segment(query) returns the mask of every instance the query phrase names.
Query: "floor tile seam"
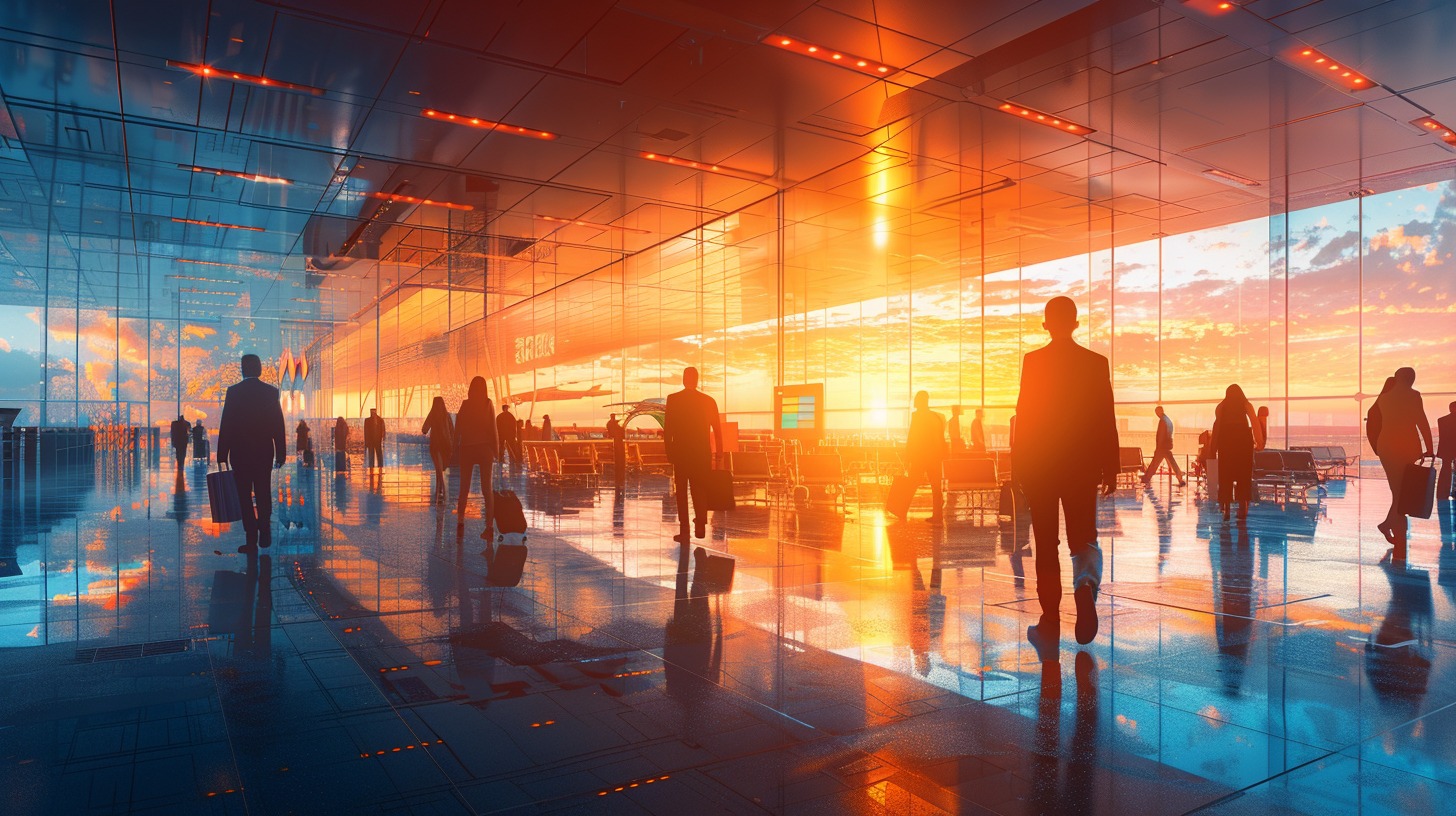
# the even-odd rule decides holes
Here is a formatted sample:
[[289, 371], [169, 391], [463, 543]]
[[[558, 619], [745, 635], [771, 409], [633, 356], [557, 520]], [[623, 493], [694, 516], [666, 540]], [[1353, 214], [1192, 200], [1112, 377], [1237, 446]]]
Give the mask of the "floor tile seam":
[[1239, 800], [1259, 787], [1269, 784], [1282, 777], [1286, 777], [1335, 756], [1339, 756], [1339, 752], [1326, 752], [1267, 777], [1225, 794], [1219, 798], [1185, 812], [1182, 816], [1196, 816], [1196, 814], [1214, 813], [1217, 807]]

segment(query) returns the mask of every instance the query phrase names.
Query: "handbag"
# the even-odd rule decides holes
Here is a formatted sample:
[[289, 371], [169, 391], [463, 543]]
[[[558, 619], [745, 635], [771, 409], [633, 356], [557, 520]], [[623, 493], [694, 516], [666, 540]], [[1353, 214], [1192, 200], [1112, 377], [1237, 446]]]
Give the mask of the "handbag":
[[217, 524], [237, 522], [242, 519], [242, 510], [235, 479], [233, 471], [219, 463], [219, 470], [207, 474], [206, 482], [212, 522]]
[[[1398, 507], [1403, 515], [1417, 518], [1428, 519], [1432, 514], [1436, 490], [1437, 474], [1434, 457], [1423, 457], [1405, 466], [1402, 477]], [[1431, 466], [1421, 464], [1428, 459], [1432, 462]]]

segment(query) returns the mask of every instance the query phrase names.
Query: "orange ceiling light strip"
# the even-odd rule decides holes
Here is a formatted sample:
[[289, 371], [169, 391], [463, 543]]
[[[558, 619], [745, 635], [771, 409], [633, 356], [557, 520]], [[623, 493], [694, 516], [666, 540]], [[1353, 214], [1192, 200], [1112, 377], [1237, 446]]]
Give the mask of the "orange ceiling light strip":
[[186, 63], [167, 59], [167, 66], [190, 72], [205, 79], [218, 79], [267, 87], [304, 92], [318, 97], [326, 92], [319, 88], [276, 80], [266, 77], [235, 72], [200, 64]]
[[1436, 136], [1449, 145], [1456, 146], [1456, 134], [1448, 127], [1431, 117], [1422, 117], [1410, 123]]
[[661, 163], [702, 171], [727, 175], [744, 176], [758, 178], [762, 176], [745, 170], [727, 166], [681, 158], [665, 154], [653, 152], [642, 152], [638, 155], [644, 159]]
[[219, 222], [214, 222], [203, 220], [172, 217], [171, 222], [218, 228], [231, 229], [236, 229], [257, 232], [265, 232], [263, 228], [251, 226], [230, 224]]
[[1295, 53], [1295, 63], [1307, 71], [1338, 83], [1352, 90], [1363, 90], [1375, 87], [1375, 83], [1367, 77], [1347, 65], [1337, 62], [1314, 48], [1299, 48]]
[[420, 115], [436, 120], [442, 121], [515, 135], [545, 140], [554, 140], [560, 137], [555, 133], [473, 117], [431, 109], [424, 109]]
[[368, 195], [373, 198], [398, 203], [422, 205], [440, 207], [453, 210], [470, 211], [476, 209], [471, 205], [437, 201], [409, 196], [378, 192], [373, 192]]
[[576, 219], [563, 218], [547, 215], [536, 215], [537, 219], [566, 226], [570, 225], [587, 227], [604, 230], [617, 231], [636, 234], [652, 234], [649, 230], [634, 228], [612, 224], [607, 224]]
[[208, 173], [220, 176], [232, 177], [255, 182], [286, 185], [293, 184], [291, 180], [279, 177], [274, 177], [229, 170], [184, 164], [179, 164], [177, 168], [199, 173]]
[[1041, 111], [1009, 101], [1005, 101], [997, 109], [1010, 114], [1015, 115], [1027, 121], [1069, 133], [1084, 135], [1096, 132], [1094, 129], [1068, 120], [1062, 117]]
[[838, 50], [800, 40], [781, 34], [773, 34], [764, 38], [763, 42], [780, 49], [819, 61], [872, 76], [883, 77], [897, 70], [877, 60], [873, 60]]

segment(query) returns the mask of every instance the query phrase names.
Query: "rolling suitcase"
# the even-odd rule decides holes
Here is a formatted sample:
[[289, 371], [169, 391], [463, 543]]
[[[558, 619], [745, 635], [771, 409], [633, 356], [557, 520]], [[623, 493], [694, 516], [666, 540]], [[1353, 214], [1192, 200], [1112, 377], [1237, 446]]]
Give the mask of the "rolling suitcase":
[[494, 516], [496, 530], [503, 536], [509, 534], [518, 534], [524, 538], [527, 529], [527, 525], [520, 499], [511, 489], [493, 492]]
[[231, 469], [222, 468], [207, 474], [206, 481], [212, 523], [232, 523], [242, 520], [242, 511], [234, 474]]
[[714, 511], [729, 511], [735, 509], [736, 505], [733, 490], [732, 472], [725, 470], [715, 469], [708, 472], [703, 485], [704, 500], [707, 510]]
[[1415, 462], [1408, 464], [1404, 470], [1401, 483], [1399, 508], [1404, 515], [1428, 520], [1432, 514], [1436, 490], [1437, 471], [1432, 458], [1432, 466], [1421, 464], [1429, 457], [1423, 457]]
[[917, 486], [908, 476], [898, 475], [893, 478], [886, 501], [886, 510], [893, 515], [901, 519], [906, 519]]

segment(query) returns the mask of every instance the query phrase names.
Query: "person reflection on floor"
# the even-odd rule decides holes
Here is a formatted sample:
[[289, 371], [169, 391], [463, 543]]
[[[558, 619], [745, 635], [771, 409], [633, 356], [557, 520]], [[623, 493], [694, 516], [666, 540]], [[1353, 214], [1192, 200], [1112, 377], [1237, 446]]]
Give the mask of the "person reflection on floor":
[[1390, 583], [1391, 595], [1386, 614], [1366, 649], [1365, 667], [1368, 679], [1379, 700], [1393, 711], [1398, 720], [1413, 719], [1419, 712], [1426, 693], [1432, 666], [1431, 660], [1433, 605], [1429, 576], [1425, 570], [1411, 568], [1397, 561], [1388, 553], [1380, 563]]
[[[1071, 740], [1065, 752], [1060, 751], [1062, 686], [1060, 663], [1054, 660], [1042, 663], [1042, 678], [1032, 744], [1028, 812], [1036, 814], [1069, 814], [1094, 812], [1095, 782], [1097, 772], [1099, 700], [1096, 686], [1097, 666], [1094, 657], [1086, 651], [1078, 651], [1074, 664], [1076, 687], [1075, 721]], [[1061, 769], [1062, 756], [1066, 757], [1064, 778]]]
[[680, 550], [678, 571], [676, 577], [673, 613], [664, 629], [663, 664], [667, 695], [679, 701], [683, 709], [682, 728], [685, 742], [691, 747], [696, 747], [695, 733], [708, 726], [705, 710], [720, 683], [723, 658], [723, 637], [721, 612], [715, 614], [710, 605], [709, 594], [694, 580], [689, 588], [689, 553], [685, 544]]
[[171, 422], [170, 429], [171, 442], [178, 470], [182, 468], [185, 462], [191, 433], [191, 426], [180, 413], [177, 418]]
[[244, 611], [235, 636], [235, 653], [261, 659], [268, 657], [271, 651], [271, 633], [273, 604], [271, 586], [272, 563], [271, 556], [266, 554], [259, 556], [255, 553], [248, 553], [245, 572], [248, 592], [244, 602]]
[[1217, 546], [1210, 546], [1216, 637], [1219, 655], [1219, 665], [1225, 689], [1231, 696], [1237, 696], [1246, 673], [1254, 612], [1253, 553], [1247, 530], [1236, 531], [1228, 525], [1219, 525]]
[[1172, 499], [1164, 499], [1157, 494], [1148, 483], [1144, 483], [1144, 492], [1153, 507], [1156, 522], [1159, 548], [1158, 553], [1158, 571], [1160, 575], [1164, 572], [1166, 564], [1170, 557], [1172, 542]]

